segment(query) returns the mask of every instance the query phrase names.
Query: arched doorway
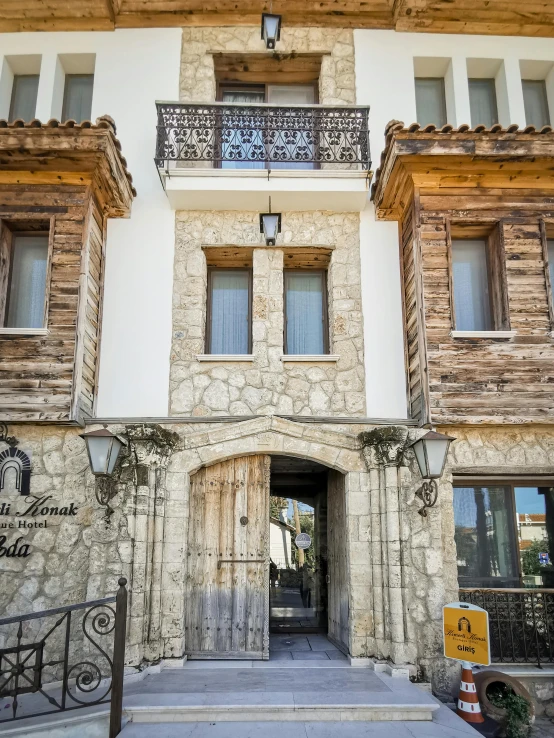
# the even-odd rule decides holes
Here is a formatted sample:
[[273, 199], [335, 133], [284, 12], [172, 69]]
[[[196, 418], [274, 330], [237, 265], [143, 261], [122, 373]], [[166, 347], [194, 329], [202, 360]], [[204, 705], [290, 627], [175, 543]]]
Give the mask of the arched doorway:
[[[185, 649], [189, 658], [269, 659], [269, 632], [324, 632], [344, 650], [348, 650], [348, 584], [346, 560], [346, 524], [345, 475], [311, 460], [279, 455], [256, 454], [229, 459], [203, 468], [191, 476], [186, 560], [185, 607]], [[306, 533], [309, 527], [311, 531], [309, 546], [301, 551], [293, 542], [299, 531]]]

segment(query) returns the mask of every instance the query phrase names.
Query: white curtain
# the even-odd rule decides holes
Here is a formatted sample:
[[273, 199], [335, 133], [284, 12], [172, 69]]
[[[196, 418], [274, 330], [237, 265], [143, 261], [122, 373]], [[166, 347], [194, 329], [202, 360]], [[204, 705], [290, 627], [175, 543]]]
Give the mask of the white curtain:
[[532, 125], [539, 129], [546, 125], [550, 125], [550, 120], [546, 88], [544, 80], [523, 80], [522, 82], [526, 121], [526, 125]]
[[495, 83], [495, 79], [469, 79], [469, 87], [471, 122], [473, 127], [481, 124], [490, 127], [498, 122], [498, 118]]
[[86, 120], [90, 120], [91, 114], [92, 96], [94, 75], [67, 75], [65, 81], [64, 100], [62, 116], [62, 120], [74, 120], [79, 123]]
[[[222, 157], [227, 160], [222, 161], [222, 168], [239, 169], [265, 169], [265, 160], [248, 162], [240, 159], [241, 156], [246, 158], [261, 155], [265, 157], [265, 147], [262, 130], [252, 130], [246, 126], [242, 129], [236, 126], [235, 115], [223, 120], [223, 130]], [[264, 103], [265, 99], [264, 92], [255, 90], [224, 90], [222, 97], [222, 101], [231, 105], [252, 104]], [[244, 110], [246, 116], [249, 110]]]
[[248, 354], [249, 348], [249, 275], [248, 271], [228, 270], [220, 270], [212, 271], [211, 280], [211, 329], [210, 354]]
[[[284, 147], [291, 161], [279, 162], [270, 162], [269, 167], [273, 169], [314, 169], [314, 162], [294, 162], [295, 153], [307, 155], [309, 158], [313, 158], [314, 148], [314, 132], [311, 118], [305, 115], [300, 118], [291, 117], [291, 131], [283, 131], [276, 144]], [[309, 105], [315, 103], [315, 91], [313, 85], [268, 85], [268, 103], [285, 107], [289, 105]], [[298, 125], [301, 119], [302, 124]]]
[[323, 314], [323, 274], [316, 272], [287, 272], [285, 276], [286, 298], [286, 345], [288, 354], [299, 355], [308, 354], [319, 355], [324, 353]]
[[456, 330], [476, 331], [491, 330], [492, 324], [491, 318], [486, 251], [486, 242], [482, 240], [453, 240], [452, 245], [452, 254], [454, 298], [456, 325]]
[[48, 247], [48, 236], [19, 236], [15, 235], [13, 241], [13, 258], [8, 309], [8, 315], [6, 327], [17, 328], [44, 328], [44, 317]]
[[447, 122], [446, 117], [444, 78], [415, 78], [415, 84], [416, 100], [417, 122], [422, 126], [432, 124], [438, 127], [444, 126]]
[[13, 82], [10, 109], [10, 121], [21, 119], [25, 121], [30, 121], [35, 117], [38, 89], [39, 75], [15, 75]]

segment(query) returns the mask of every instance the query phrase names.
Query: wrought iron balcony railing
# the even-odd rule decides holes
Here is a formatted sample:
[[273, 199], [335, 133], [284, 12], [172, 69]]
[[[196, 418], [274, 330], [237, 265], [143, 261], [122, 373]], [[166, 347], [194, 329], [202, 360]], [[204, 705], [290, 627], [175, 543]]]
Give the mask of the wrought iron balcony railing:
[[474, 604], [488, 611], [491, 648], [491, 661], [498, 663], [510, 663], [535, 664], [539, 667], [546, 663], [550, 664], [554, 663], [554, 589], [461, 589], [459, 593], [460, 601]]
[[266, 104], [229, 104], [225, 103], [193, 104], [158, 102], [157, 107], [158, 117], [155, 161], [158, 167], [169, 166], [169, 162], [197, 163], [207, 162], [219, 168], [324, 169], [348, 169], [370, 171], [368, 117], [369, 108], [348, 106], [334, 107], [315, 105], [302, 105], [278, 106]]

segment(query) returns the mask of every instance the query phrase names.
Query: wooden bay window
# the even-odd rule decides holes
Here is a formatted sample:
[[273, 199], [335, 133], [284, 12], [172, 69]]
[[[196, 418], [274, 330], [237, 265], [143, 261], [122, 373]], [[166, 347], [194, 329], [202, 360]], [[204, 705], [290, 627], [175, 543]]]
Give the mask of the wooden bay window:
[[452, 227], [450, 233], [449, 255], [451, 282], [452, 324], [453, 330], [475, 332], [510, 330], [505, 259], [505, 255], [499, 226], [487, 235], [478, 227], [458, 228]]
[[42, 329], [46, 327], [47, 286], [49, 259], [49, 236], [46, 230], [34, 231], [13, 231], [4, 223], [1, 231], [0, 242], [0, 327], [12, 329]]

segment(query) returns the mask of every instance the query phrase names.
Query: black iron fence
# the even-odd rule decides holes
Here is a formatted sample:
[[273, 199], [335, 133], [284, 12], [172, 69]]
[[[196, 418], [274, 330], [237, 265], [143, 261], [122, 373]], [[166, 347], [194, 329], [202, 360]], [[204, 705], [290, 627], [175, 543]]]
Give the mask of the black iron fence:
[[0, 619], [0, 633], [2, 640], [0, 654], [0, 725], [11, 721], [40, 716], [102, 704], [110, 704], [110, 727], [109, 738], [115, 738], [121, 731], [127, 600], [126, 579], [121, 578], [116, 596], [24, 615]]
[[492, 590], [476, 589], [461, 589], [459, 595], [460, 601], [474, 604], [488, 611], [491, 647], [491, 661], [498, 663], [510, 663], [535, 664], [539, 667], [546, 663], [554, 663], [554, 589], [496, 589]]
[[155, 162], [160, 168], [172, 161], [185, 162], [210, 162], [213, 166], [225, 168], [315, 168], [327, 165], [338, 168], [370, 170], [368, 117], [369, 107], [326, 107], [318, 105], [290, 106], [215, 103], [207, 104], [157, 103], [158, 120]]

